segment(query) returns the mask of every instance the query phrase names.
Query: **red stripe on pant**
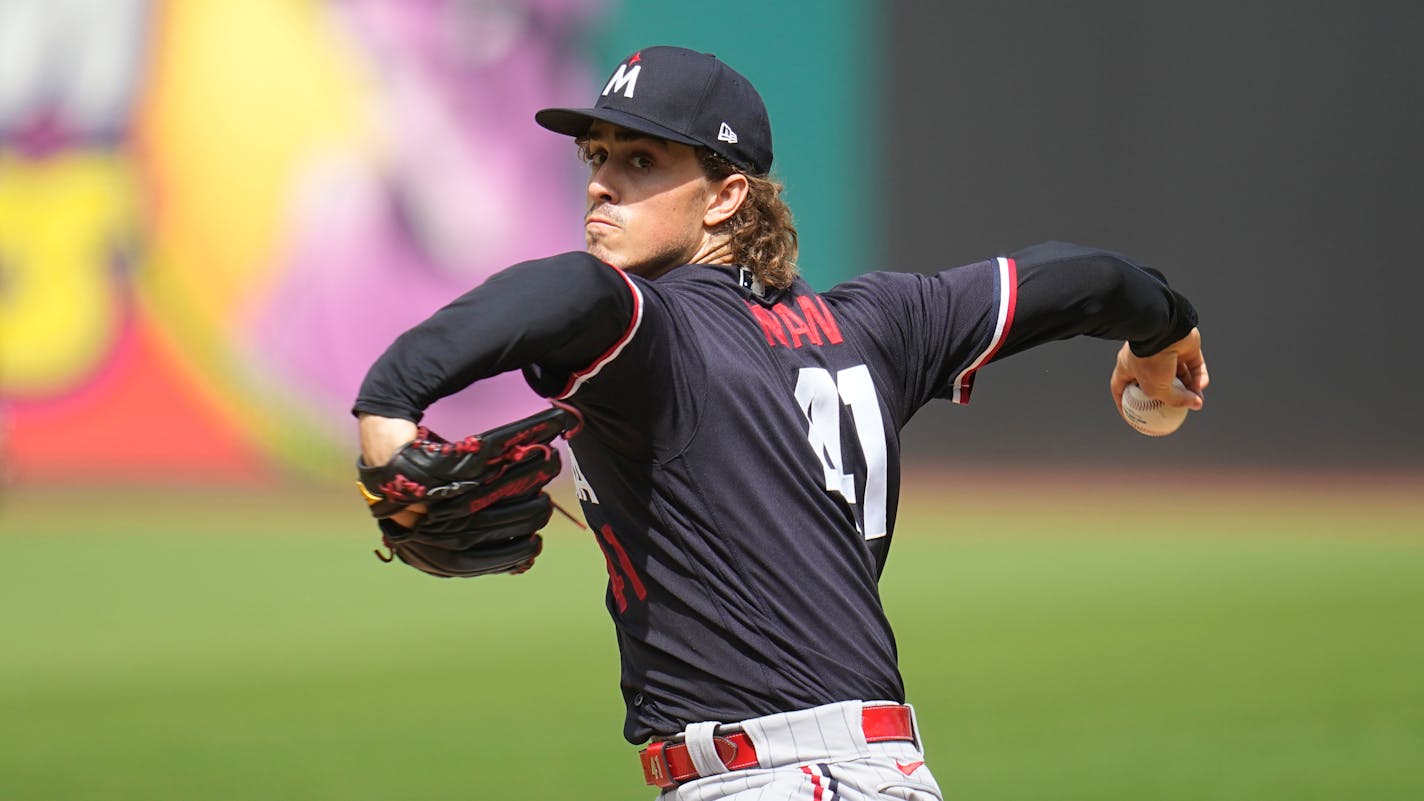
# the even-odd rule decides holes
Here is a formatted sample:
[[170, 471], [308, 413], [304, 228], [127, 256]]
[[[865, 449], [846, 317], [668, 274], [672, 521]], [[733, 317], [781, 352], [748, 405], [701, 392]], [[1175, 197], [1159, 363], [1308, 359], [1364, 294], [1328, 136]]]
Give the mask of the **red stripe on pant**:
[[813, 797], [814, 801], [823, 801], [824, 788], [821, 783], [821, 776], [813, 771], [810, 765], [801, 766], [801, 770], [806, 774], [811, 777], [814, 793]]

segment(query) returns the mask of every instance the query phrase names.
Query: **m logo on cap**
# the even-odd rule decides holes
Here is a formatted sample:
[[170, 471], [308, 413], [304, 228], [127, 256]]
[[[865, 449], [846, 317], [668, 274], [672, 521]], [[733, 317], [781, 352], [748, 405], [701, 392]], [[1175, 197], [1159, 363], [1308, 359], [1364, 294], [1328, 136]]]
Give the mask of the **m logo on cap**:
[[762, 99], [746, 78], [712, 55], [677, 47], [659, 46], [640, 51], [615, 64], [592, 108], [551, 108], [539, 110], [534, 116], [540, 127], [576, 138], [585, 136], [593, 124], [600, 121], [645, 135], [687, 145], [705, 146], [751, 176], [767, 175], [773, 160], [770, 125]]
[[638, 64], [629, 69], [621, 63], [602, 92], [602, 96], [607, 96], [612, 92], [622, 92], [626, 98], [633, 99], [637, 80], [642, 65]]

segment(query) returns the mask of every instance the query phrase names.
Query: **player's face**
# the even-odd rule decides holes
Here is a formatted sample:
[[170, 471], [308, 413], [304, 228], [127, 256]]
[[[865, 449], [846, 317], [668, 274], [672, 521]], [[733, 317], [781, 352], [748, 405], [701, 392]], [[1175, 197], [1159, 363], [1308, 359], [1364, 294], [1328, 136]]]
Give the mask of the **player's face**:
[[586, 250], [599, 259], [638, 275], [653, 278], [672, 268], [690, 262], [705, 240], [704, 218], [717, 191], [703, 171], [693, 148], [600, 122], [593, 125], [587, 137], [586, 150], [590, 170], [585, 221]]

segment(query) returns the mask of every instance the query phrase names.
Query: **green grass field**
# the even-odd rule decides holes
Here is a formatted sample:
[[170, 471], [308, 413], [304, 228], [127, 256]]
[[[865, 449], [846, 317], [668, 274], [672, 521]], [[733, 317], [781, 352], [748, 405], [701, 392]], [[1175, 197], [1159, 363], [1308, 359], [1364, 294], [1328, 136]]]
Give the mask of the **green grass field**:
[[[72, 501], [51, 491], [14, 491], [0, 499], [0, 601], [5, 611], [0, 663], [0, 800], [80, 799], [647, 799], [633, 749], [621, 741], [614, 640], [602, 606], [603, 561], [588, 535], [556, 521], [537, 569], [524, 576], [443, 582], [374, 558], [375, 532], [350, 491], [322, 492], [302, 505], [293, 493], [185, 492], [178, 502], [139, 492]], [[1287, 801], [1424, 799], [1424, 499], [1417, 482], [1206, 483], [1127, 501], [1115, 488], [1054, 490], [1047, 479], [1016, 496], [946, 474], [909, 492], [883, 588], [933, 767], [950, 800], [1105, 799]], [[957, 497], [954, 508], [936, 506], [936, 496]]]

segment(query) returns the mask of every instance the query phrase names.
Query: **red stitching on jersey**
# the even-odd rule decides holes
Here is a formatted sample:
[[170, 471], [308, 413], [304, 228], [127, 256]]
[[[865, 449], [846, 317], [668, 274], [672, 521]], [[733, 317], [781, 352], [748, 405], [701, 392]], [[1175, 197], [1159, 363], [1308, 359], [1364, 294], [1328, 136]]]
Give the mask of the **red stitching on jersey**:
[[610, 581], [610, 590], [613, 594], [618, 613], [627, 612], [628, 604], [624, 591], [624, 580], [618, 575], [611, 558], [606, 552], [604, 553], [606, 566]]
[[619, 541], [610, 525], [605, 524], [599, 529], [604, 539], [614, 551], [619, 564], [632, 586], [635, 594], [639, 600], [645, 600], [647, 596], [647, 591], [629, 557], [627, 553]]

